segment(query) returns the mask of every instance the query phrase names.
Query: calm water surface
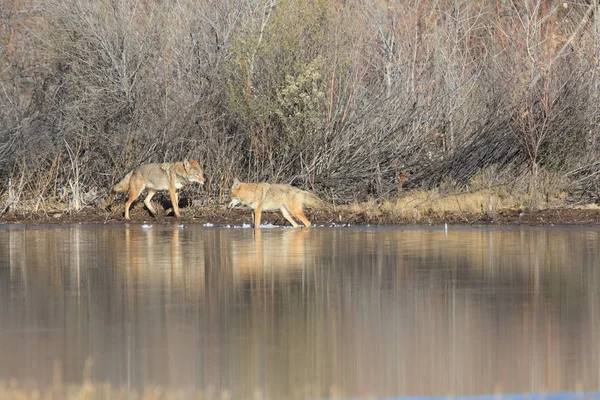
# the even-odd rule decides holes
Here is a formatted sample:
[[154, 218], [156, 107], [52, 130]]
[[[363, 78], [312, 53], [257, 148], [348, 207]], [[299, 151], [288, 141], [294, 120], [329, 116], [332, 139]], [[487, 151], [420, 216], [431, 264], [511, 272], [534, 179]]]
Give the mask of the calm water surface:
[[600, 390], [600, 228], [486, 228], [414, 229], [356, 228], [264, 229], [257, 235], [250, 229], [204, 228], [200, 226], [155, 225], [147, 229], [137, 225], [107, 226], [0, 227], [0, 382], [12, 378], [38, 385], [51, 384], [58, 365], [66, 382], [80, 383], [88, 362], [93, 380], [136, 389], [148, 386], [227, 389], [234, 398], [262, 394], [270, 398], [319, 397], [341, 394], [350, 396], [483, 394], [497, 392]]

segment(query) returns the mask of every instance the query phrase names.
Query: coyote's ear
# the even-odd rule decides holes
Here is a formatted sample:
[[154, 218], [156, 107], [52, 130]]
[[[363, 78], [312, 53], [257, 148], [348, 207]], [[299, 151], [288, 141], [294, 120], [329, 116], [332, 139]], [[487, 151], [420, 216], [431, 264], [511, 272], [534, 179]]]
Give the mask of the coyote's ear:
[[186, 159], [188, 158], [184, 159], [183, 164], [184, 162], [184, 168], [187, 170], [191, 169], [190, 168], [190, 163], [188, 159]]
[[233, 184], [233, 188], [238, 188], [240, 185], [240, 180], [239, 182], [238, 178], [234, 178]]

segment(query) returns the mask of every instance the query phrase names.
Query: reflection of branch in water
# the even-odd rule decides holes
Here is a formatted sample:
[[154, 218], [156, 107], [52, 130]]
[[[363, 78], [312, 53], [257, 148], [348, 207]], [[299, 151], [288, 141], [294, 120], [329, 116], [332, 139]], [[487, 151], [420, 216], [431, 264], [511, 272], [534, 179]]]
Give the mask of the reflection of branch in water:
[[[504, 391], [574, 390], [580, 380], [582, 390], [598, 387], [598, 305], [600, 233], [596, 231], [536, 230], [503, 231], [438, 229], [406, 230], [362, 229], [260, 230], [184, 229], [163, 226], [145, 230], [133, 226], [123, 229], [91, 230], [72, 235], [56, 231], [17, 232], [6, 240], [0, 231], [0, 266], [11, 264], [9, 268], [0, 268], [0, 359], [0, 375], [41, 376], [52, 368], [51, 359], [69, 356], [64, 378], [76, 382], [82, 375], [83, 357], [92, 356], [95, 370], [111, 383], [138, 385], [150, 382], [157, 385], [214, 387], [216, 391], [231, 389], [231, 398], [250, 398], [255, 388], [262, 388], [265, 398], [289, 398], [310, 386], [314, 395], [299, 398], [324, 398], [337, 388], [348, 397], [395, 394], [482, 394], [499, 384]], [[26, 335], [15, 334], [14, 326], [31, 328]], [[68, 252], [71, 248], [81, 253], [78, 259]], [[75, 298], [79, 278], [81, 300]], [[81, 242], [71, 247], [71, 239]]]
[[[116, 239], [115, 244], [115, 255], [118, 259], [119, 269], [124, 271], [132, 283], [143, 279], [164, 284], [169, 287], [180, 286], [185, 287], [189, 286], [188, 278], [191, 273], [194, 277], [193, 282], [199, 283], [198, 277], [204, 278], [204, 262], [202, 237], [198, 238], [196, 245], [184, 247], [183, 242], [186, 236], [193, 236], [192, 232], [187, 233], [175, 224], [166, 229], [159, 226], [144, 228], [126, 226], [124, 233], [123, 240]], [[204, 290], [203, 285], [197, 285], [194, 289]]]

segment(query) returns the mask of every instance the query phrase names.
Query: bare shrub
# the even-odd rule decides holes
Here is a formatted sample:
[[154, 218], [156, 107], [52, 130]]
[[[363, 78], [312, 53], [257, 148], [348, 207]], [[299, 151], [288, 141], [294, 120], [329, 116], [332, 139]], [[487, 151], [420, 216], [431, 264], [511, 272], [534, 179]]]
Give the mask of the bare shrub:
[[467, 189], [473, 178], [493, 169], [496, 176], [528, 176], [532, 208], [544, 204], [544, 174], [567, 177], [565, 184], [580, 199], [598, 197], [600, 68], [597, 1], [579, 4], [554, 1], [387, 0], [342, 2], [285, 0], [141, 2], [133, 0], [68, 0], [57, 2], [11, 0], [0, 11], [0, 186], [5, 193], [23, 178], [19, 193], [37, 208], [56, 201], [74, 209], [95, 204], [123, 174], [140, 163], [178, 160], [188, 156], [204, 160], [207, 179], [205, 195], [192, 188], [188, 194], [208, 202], [224, 202], [232, 179], [281, 181], [311, 187], [338, 203], [392, 197], [402, 189], [441, 187], [448, 191]]

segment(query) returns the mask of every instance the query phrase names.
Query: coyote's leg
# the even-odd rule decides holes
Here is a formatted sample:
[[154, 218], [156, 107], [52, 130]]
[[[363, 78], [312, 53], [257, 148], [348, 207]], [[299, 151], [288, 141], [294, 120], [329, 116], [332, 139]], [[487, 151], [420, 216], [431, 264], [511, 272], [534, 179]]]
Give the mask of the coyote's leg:
[[148, 192], [146, 198], [144, 199], [144, 203], [153, 216], [156, 216], [156, 212], [154, 208], [152, 206], [151, 201], [152, 197], [156, 194], [156, 190], [150, 189], [148, 189], [147, 192]]
[[306, 217], [303, 211], [302, 207], [296, 207], [295, 209], [289, 210], [291, 211], [293, 216], [301, 221], [306, 227], [310, 227], [312, 225], [311, 223]]
[[142, 192], [145, 186], [137, 184], [136, 180], [135, 180], [133, 175], [130, 182], [129, 195], [128, 199], [125, 205], [125, 218], [126, 220], [130, 220], [130, 216], [129, 212], [131, 204], [136, 200]]
[[280, 209], [285, 219], [286, 219], [291, 223], [294, 228], [298, 227], [299, 225], [292, 217], [284, 205]]
[[169, 193], [173, 208], [173, 210], [176, 216], [179, 217], [181, 216], [180, 211], [178, 205], [178, 195], [176, 190], [174, 186], [170, 185], [169, 188]]
[[262, 205], [258, 205], [254, 211], [254, 228], [256, 229], [260, 228], [261, 219], [262, 209]]

